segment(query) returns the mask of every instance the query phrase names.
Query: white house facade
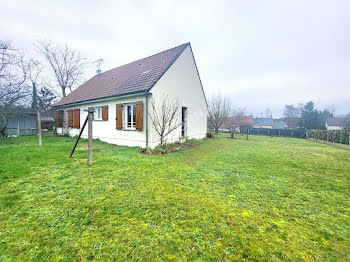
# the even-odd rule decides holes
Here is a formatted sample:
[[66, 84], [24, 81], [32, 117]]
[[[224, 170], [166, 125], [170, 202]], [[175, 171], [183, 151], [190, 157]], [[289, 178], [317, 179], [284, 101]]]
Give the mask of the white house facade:
[[[153, 148], [160, 143], [160, 138], [155, 129], [151, 120], [153, 112], [151, 105], [157, 105], [164, 99], [170, 102], [175, 102], [180, 106], [175, 120], [181, 124], [165, 138], [166, 144], [191, 138], [204, 138], [207, 130], [207, 103], [190, 44], [188, 43], [157, 54], [105, 72], [95, 76], [79, 87], [55, 105], [57, 133], [63, 135], [78, 136], [87, 116], [88, 107], [94, 107], [93, 138], [113, 144], [128, 146], [148, 147]], [[87, 138], [87, 127], [82, 134], [82, 138]]]

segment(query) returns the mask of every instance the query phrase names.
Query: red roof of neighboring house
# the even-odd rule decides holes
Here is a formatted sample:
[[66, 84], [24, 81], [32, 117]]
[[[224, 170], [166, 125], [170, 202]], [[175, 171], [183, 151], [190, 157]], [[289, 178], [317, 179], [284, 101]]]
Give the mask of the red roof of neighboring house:
[[54, 105], [54, 107], [72, 104], [79, 102], [94, 100], [104, 98], [124, 95], [143, 92], [152, 88], [161, 77], [182, 53], [189, 44], [187, 43], [162, 52], [133, 62], [110, 70], [94, 76], [71, 93]]
[[238, 127], [239, 126], [248, 126], [253, 124], [253, 117], [251, 116], [233, 116], [229, 118], [228, 118], [227, 122], [223, 124], [221, 128], [228, 128], [230, 124], [234, 123], [234, 125]]

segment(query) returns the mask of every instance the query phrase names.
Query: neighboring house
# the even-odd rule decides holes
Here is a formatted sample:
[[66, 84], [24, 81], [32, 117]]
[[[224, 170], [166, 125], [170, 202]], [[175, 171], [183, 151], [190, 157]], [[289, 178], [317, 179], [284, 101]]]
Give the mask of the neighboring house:
[[346, 117], [338, 117], [330, 118], [326, 119], [326, 123], [325, 123], [327, 130], [339, 130], [350, 129], [350, 116]]
[[253, 118], [253, 127], [256, 128], [272, 128], [273, 124], [273, 118]]
[[14, 136], [28, 135], [32, 135], [36, 134], [36, 132], [37, 124], [36, 126], [37, 117], [36, 113], [27, 111], [21, 111], [23, 112], [18, 112], [14, 114], [10, 119], [9, 117], [7, 124], [4, 122], [0, 122], [0, 130], [2, 130], [5, 126], [6, 124], [6, 128], [7, 136], [11, 137]]
[[277, 119], [273, 119], [273, 123], [272, 128], [275, 129], [283, 129], [287, 128], [287, 126], [285, 122]]
[[[159, 137], [155, 131], [150, 119], [152, 112], [151, 103], [157, 103], [166, 98], [172, 101], [177, 100], [181, 107], [176, 118], [182, 124], [165, 139], [169, 143], [190, 138], [204, 138], [207, 130], [207, 105], [206, 100], [190, 43], [187, 43], [168, 50], [96, 75], [53, 106], [57, 111], [57, 134], [67, 133], [71, 136], [77, 136], [87, 115], [87, 107], [95, 107], [93, 126], [93, 137], [109, 143], [128, 146], [153, 147], [159, 145]], [[87, 127], [82, 134], [82, 138], [87, 138]]]
[[[37, 114], [30, 109], [22, 108], [24, 109], [18, 110], [14, 113], [12, 117], [8, 119], [6, 128], [7, 136], [12, 137], [12, 136], [33, 135], [37, 134]], [[41, 127], [44, 131], [52, 128], [55, 121], [53, 117], [49, 116], [41, 115]], [[4, 128], [6, 123], [0, 121], [0, 131]]]
[[268, 118], [253, 118], [253, 124], [254, 128], [262, 128], [279, 129], [284, 129], [286, 128], [286, 124], [285, 122], [278, 119]]

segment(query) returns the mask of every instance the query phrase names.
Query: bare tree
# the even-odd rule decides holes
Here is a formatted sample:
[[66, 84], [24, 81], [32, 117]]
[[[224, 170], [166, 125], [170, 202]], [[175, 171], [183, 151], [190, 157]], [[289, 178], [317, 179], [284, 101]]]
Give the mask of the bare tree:
[[300, 109], [291, 104], [292, 105], [285, 105], [284, 112], [283, 111], [284, 119], [286, 121], [288, 129], [289, 128], [297, 128], [300, 116]]
[[228, 97], [224, 97], [220, 94], [213, 94], [208, 101], [208, 121], [211, 127], [214, 128], [216, 134], [218, 134], [219, 129], [227, 120], [231, 113], [231, 99]]
[[67, 92], [72, 92], [73, 89], [82, 79], [85, 67], [86, 66], [85, 59], [81, 56], [79, 51], [70, 48], [66, 45], [63, 47], [53, 43], [49, 42], [40, 41], [37, 46], [39, 51], [43, 56], [50, 67], [55, 80], [55, 81], [61, 90], [61, 96], [64, 97], [67, 95]]
[[230, 135], [230, 138], [234, 138], [234, 135], [235, 133], [241, 131], [239, 130], [241, 126], [245, 126], [246, 124], [245, 108], [237, 108], [232, 111], [232, 113], [231, 117], [228, 118], [226, 122], [226, 126], [228, 127]]
[[150, 115], [150, 119], [153, 126], [156, 132], [159, 137], [160, 144], [161, 146], [165, 144], [167, 136], [177, 129], [177, 128], [181, 126], [180, 111], [179, 102], [175, 99], [171, 99], [167, 96], [163, 96], [161, 100], [152, 99], [151, 106], [152, 111]]
[[18, 50], [14, 48], [10, 42], [0, 41], [0, 122], [1, 126], [0, 128], [0, 132], [2, 136], [7, 136], [7, 125], [10, 118], [15, 116], [16, 112], [16, 108], [24, 104], [29, 95], [29, 91], [27, 83], [28, 75], [28, 66], [24, 57]]

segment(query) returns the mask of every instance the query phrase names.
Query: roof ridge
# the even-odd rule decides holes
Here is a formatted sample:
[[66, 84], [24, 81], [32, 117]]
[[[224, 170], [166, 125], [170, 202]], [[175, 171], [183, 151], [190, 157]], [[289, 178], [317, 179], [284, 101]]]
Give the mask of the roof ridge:
[[103, 74], [119, 68], [124, 66], [129, 65], [136, 62], [161, 54], [169, 51], [183, 46], [190, 45], [190, 42], [188, 42], [168, 49], [152, 55], [150, 55], [146, 57], [130, 62], [119, 66], [108, 70], [101, 73], [102, 74], [96, 75], [94, 77], [96, 76], [103, 75]]
[[109, 70], [97, 75], [93, 76], [58, 102], [53, 105], [56, 107], [86, 101], [124, 95], [131, 93], [143, 92], [151, 89], [183, 52], [186, 48], [191, 46], [189, 42], [163, 51], [134, 61]]

